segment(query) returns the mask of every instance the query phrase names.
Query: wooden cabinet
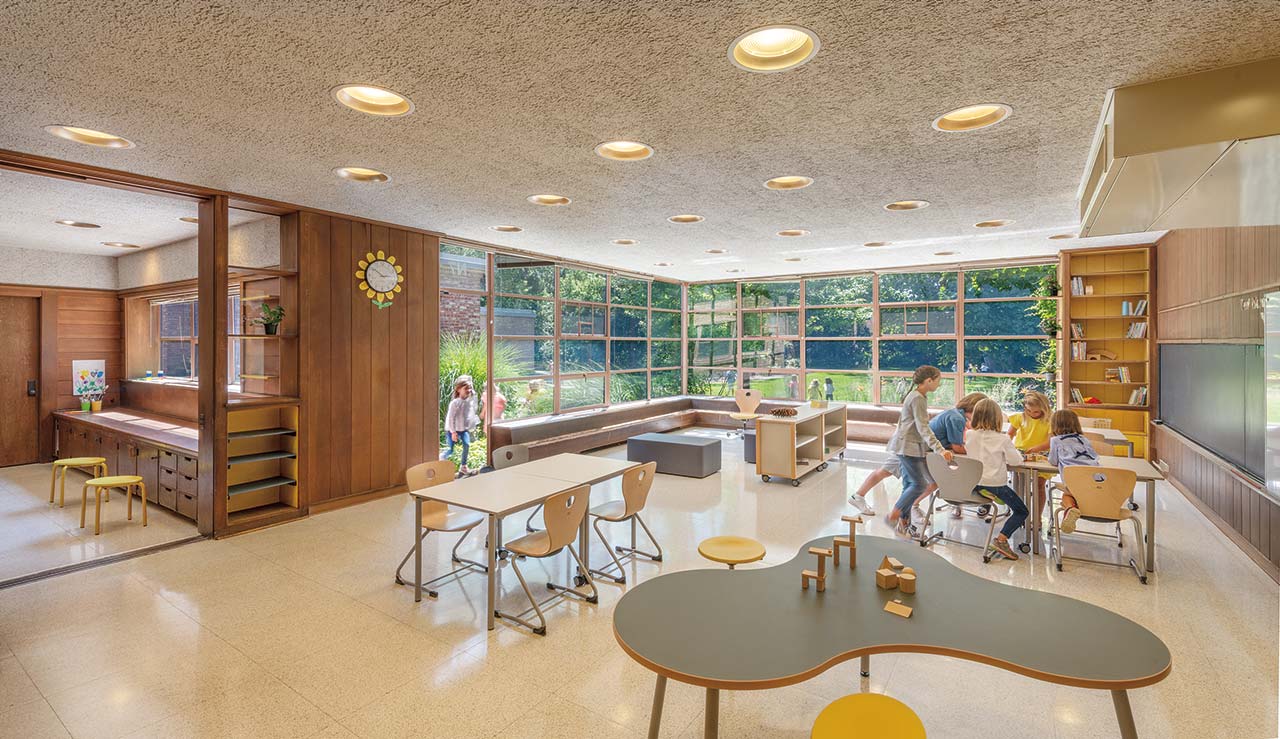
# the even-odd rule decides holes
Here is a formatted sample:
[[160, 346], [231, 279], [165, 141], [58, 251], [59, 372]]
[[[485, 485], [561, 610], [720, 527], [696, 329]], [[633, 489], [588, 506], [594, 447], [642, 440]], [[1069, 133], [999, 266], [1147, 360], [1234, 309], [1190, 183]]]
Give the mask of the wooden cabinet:
[[775, 477], [790, 479], [795, 486], [800, 486], [800, 479], [809, 472], [824, 469], [834, 456], [844, 457], [847, 440], [847, 410], [844, 404], [830, 403], [820, 408], [814, 408], [810, 405], [797, 406], [795, 416], [783, 416], [763, 415], [756, 420], [756, 472], [766, 482]]
[[98, 430], [90, 430], [91, 450], [89, 456], [104, 457], [110, 475], [120, 474], [119, 441], [113, 433]]
[[159, 470], [158, 463], [160, 452], [158, 448], [131, 440], [126, 440], [122, 445], [119, 453], [120, 465], [120, 474], [130, 474], [142, 477], [147, 493], [148, 500], [153, 503], [158, 503], [159, 479]]

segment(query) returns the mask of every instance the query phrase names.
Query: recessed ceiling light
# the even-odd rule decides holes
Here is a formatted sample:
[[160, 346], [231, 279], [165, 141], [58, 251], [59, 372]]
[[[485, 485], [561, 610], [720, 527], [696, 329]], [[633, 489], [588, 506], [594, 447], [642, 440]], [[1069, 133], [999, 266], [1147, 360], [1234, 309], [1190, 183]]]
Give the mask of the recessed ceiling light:
[[892, 242], [876, 241], [866, 242], [862, 245], [865, 247], [881, 247], [889, 245]]
[[814, 179], [806, 176], [780, 176], [768, 180], [763, 184], [766, 188], [774, 190], [796, 190], [804, 188], [812, 184]]
[[788, 237], [801, 237], [809, 235], [810, 231], [803, 229], [786, 229], [777, 232], [777, 236]]
[[363, 183], [379, 183], [389, 181], [389, 176], [380, 171], [372, 169], [360, 167], [338, 167], [333, 170], [333, 173], [340, 178]]
[[652, 146], [639, 142], [620, 140], [603, 142], [595, 147], [595, 151], [600, 157], [621, 161], [637, 161], [649, 158], [654, 152]]
[[97, 224], [66, 219], [60, 219], [55, 221], [55, 223], [72, 227], [91, 229], [96, 229], [102, 227]]
[[774, 25], [750, 30], [736, 38], [728, 49], [728, 56], [731, 62], [740, 68], [751, 72], [768, 73], [779, 72], [799, 66], [810, 60], [820, 50], [820, 42], [816, 34], [808, 29], [791, 25]]
[[947, 132], [965, 132], [985, 128], [996, 124], [1004, 120], [1011, 114], [1012, 110], [1008, 105], [996, 103], [985, 103], [960, 108], [944, 114], [933, 121], [933, 127], [937, 130]]
[[802, 261], [802, 258], [798, 257], [789, 257], [784, 259], [784, 261], [789, 262], [798, 262]]
[[42, 128], [47, 132], [61, 138], [82, 144], [106, 148], [131, 148], [135, 146], [132, 142], [119, 136], [91, 129], [62, 125], [49, 125]]
[[571, 202], [570, 198], [563, 196], [551, 194], [539, 194], [528, 196], [527, 201], [534, 204], [549, 206], [563, 206], [567, 205]]
[[1075, 234], [1066, 233], [1064, 234], [1058, 234], [1047, 237], [1052, 240], [1061, 240], [1077, 238]]
[[654, 264], [654, 266], [661, 267], [668, 267], [673, 266], [673, 264], [669, 262], [659, 262]]
[[902, 200], [889, 203], [884, 206], [885, 209], [891, 211], [907, 211], [925, 208], [930, 205], [929, 201], [923, 200]]
[[731, 268], [726, 270], [727, 273], [739, 273], [743, 272], [743, 269], [739, 268]]
[[973, 225], [978, 228], [993, 228], [1002, 227], [1014, 223], [1014, 220], [1004, 219], [994, 219], [992, 220], [984, 220]]
[[634, 245], [638, 243], [636, 239], [622, 238], [614, 239], [610, 242], [615, 245], [625, 246], [629, 246]]
[[958, 251], [945, 250], [943, 251], [933, 252], [937, 256], [949, 256], [958, 254]]
[[354, 110], [371, 115], [389, 117], [401, 116], [414, 112], [414, 105], [408, 98], [385, 88], [368, 85], [347, 84], [338, 86], [332, 89], [332, 94], [339, 104]]
[[727, 253], [727, 249], [717, 248], [713, 248], [709, 249], [705, 249], [705, 253], [710, 254], [723, 254]]
[[496, 225], [489, 227], [495, 231], [505, 233], [517, 233], [523, 231], [523, 228], [513, 225]]
[[197, 224], [200, 220], [196, 217], [192, 217], [188, 216], [189, 217], [179, 217], [178, 220], [187, 223], [193, 224]]
[[120, 248], [137, 249], [142, 247], [138, 245], [122, 242], [99, 242], [104, 246], [116, 248]]
[[703, 216], [691, 214], [682, 214], [669, 217], [668, 220], [673, 223], [684, 224], [697, 223], [705, 220]]

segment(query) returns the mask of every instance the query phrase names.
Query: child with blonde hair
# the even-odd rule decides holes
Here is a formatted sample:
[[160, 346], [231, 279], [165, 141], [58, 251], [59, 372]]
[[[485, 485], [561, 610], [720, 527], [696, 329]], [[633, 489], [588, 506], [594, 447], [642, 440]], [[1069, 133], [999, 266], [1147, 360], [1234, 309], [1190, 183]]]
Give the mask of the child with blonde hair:
[[1012, 439], [1001, 432], [1004, 421], [1003, 414], [998, 404], [989, 398], [984, 398], [975, 406], [970, 423], [971, 429], [965, 434], [965, 447], [968, 456], [981, 462], [983, 466], [983, 474], [975, 490], [1006, 505], [1011, 512], [991, 546], [992, 550], [1011, 560], [1019, 559], [1009, 544], [1009, 537], [1023, 526], [1029, 511], [1021, 498], [1009, 485], [1009, 464], [1019, 464], [1023, 459]]
[[[1053, 410], [1051, 402], [1045, 394], [1029, 389], [1024, 392], [1021, 413], [1011, 414], [1008, 419], [1009, 425], [1008, 435], [1013, 441], [1015, 447], [1024, 454], [1046, 452], [1049, 448], [1050, 427], [1049, 417]], [[1045, 482], [1053, 476], [1044, 472], [1037, 476], [1036, 491], [1038, 510], [1043, 511], [1045, 499]], [[1032, 521], [1032, 528], [1037, 529], [1039, 522]]]

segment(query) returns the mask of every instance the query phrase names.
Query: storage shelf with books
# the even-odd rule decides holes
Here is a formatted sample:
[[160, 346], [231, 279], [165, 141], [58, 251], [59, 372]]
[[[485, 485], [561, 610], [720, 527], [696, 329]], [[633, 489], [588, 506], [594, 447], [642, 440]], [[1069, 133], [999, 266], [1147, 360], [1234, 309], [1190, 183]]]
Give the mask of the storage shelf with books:
[[1085, 418], [1106, 418], [1134, 442], [1136, 455], [1147, 457], [1150, 421], [1156, 404], [1158, 369], [1153, 347], [1156, 327], [1154, 312], [1154, 259], [1150, 246], [1071, 250], [1063, 253], [1066, 288], [1063, 313], [1067, 341], [1062, 364], [1067, 406]]

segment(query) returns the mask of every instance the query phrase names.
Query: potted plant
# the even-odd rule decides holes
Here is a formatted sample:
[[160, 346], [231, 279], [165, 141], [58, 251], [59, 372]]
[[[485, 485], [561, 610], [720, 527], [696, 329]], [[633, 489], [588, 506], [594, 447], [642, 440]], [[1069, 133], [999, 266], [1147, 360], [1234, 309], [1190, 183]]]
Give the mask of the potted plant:
[[253, 319], [253, 323], [263, 325], [265, 335], [273, 335], [277, 334], [278, 328], [283, 319], [285, 314], [285, 310], [283, 306], [273, 306], [263, 302], [260, 306], [260, 313], [259, 317]]

